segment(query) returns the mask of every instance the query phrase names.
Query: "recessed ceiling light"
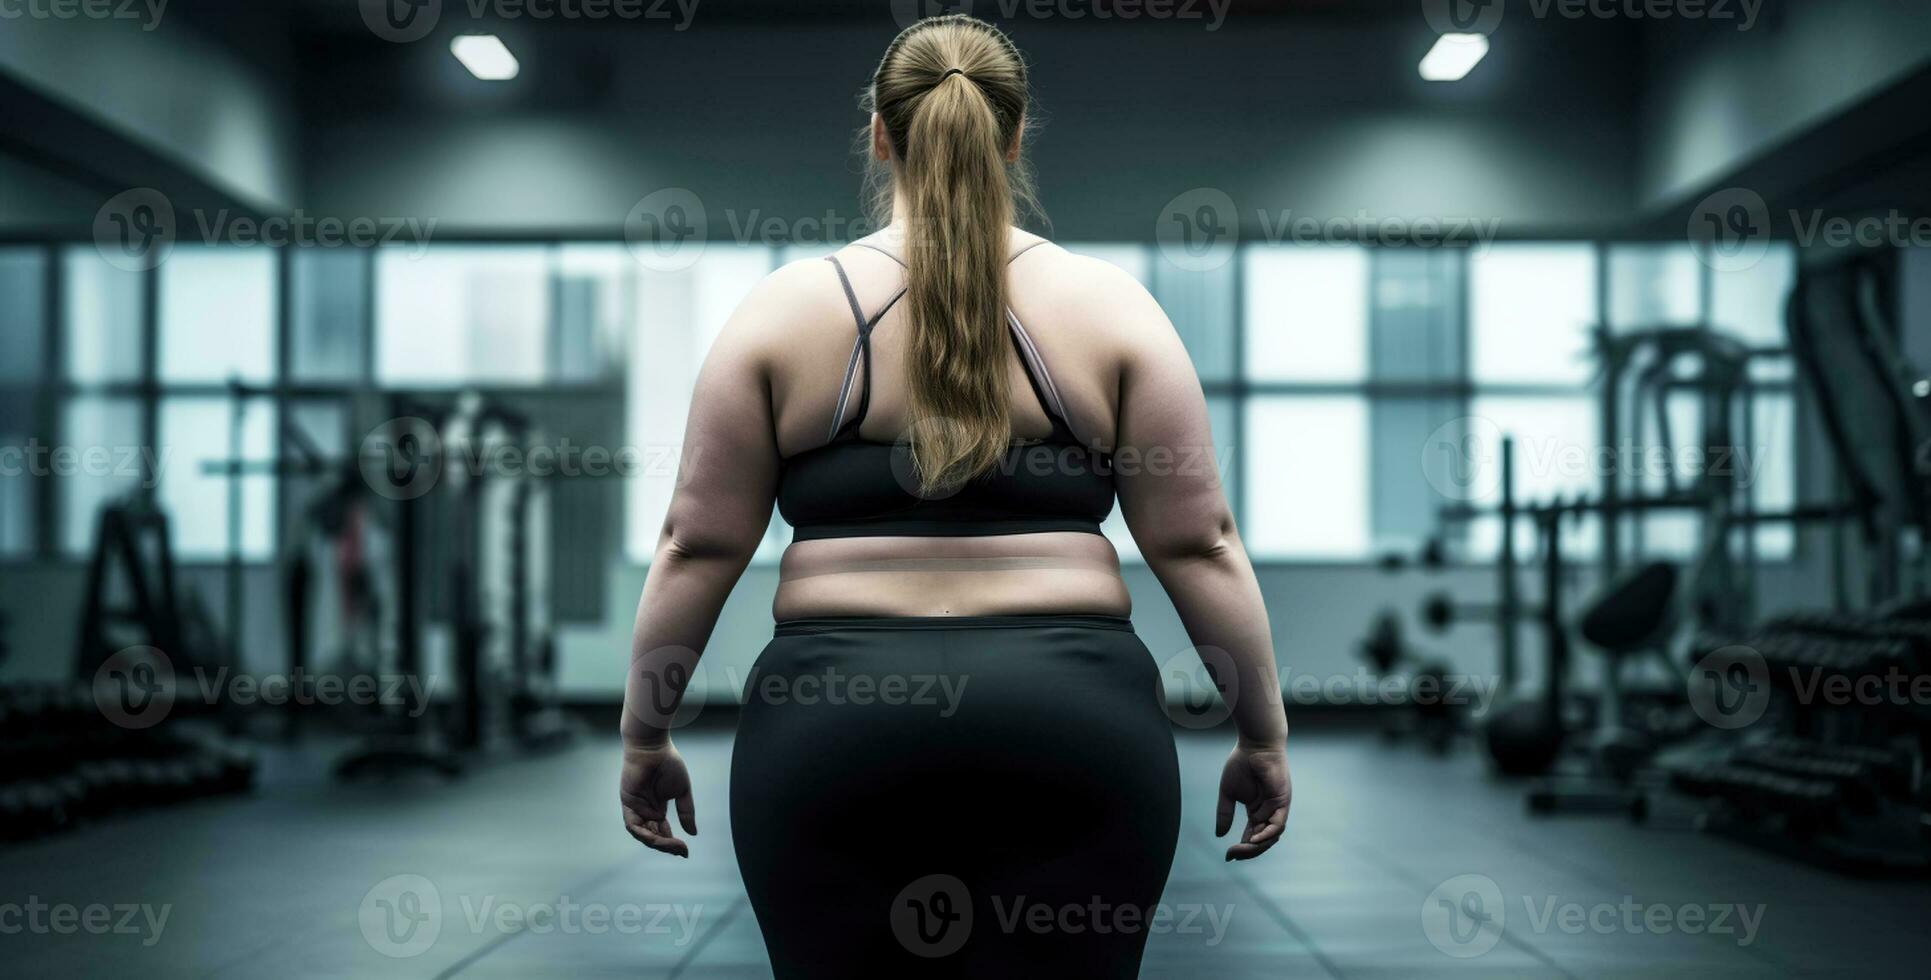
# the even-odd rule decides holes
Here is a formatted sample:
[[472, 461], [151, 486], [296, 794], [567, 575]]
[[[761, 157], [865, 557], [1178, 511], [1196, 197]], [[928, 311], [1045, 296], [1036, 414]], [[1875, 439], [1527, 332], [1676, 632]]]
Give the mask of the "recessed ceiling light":
[[496, 35], [460, 35], [453, 38], [450, 43], [451, 52], [479, 80], [507, 80], [515, 78], [519, 71], [519, 62]]
[[1441, 35], [1419, 65], [1420, 76], [1429, 81], [1454, 81], [1462, 79], [1488, 54], [1489, 44], [1486, 35], [1471, 33], [1450, 33]]

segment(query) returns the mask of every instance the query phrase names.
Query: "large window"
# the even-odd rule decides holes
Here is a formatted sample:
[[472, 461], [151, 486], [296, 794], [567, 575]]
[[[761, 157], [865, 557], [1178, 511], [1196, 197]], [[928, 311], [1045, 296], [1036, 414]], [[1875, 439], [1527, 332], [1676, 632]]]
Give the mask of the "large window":
[[[1596, 397], [1586, 386], [1595, 369], [1591, 353], [1591, 330], [1600, 319], [1597, 248], [1586, 243], [1492, 245], [1468, 255], [1470, 364], [1468, 412], [1478, 448], [1477, 466], [1497, 465], [1502, 435], [1514, 442], [1514, 491], [1520, 501], [1600, 495], [1600, 466], [1592, 450], [1600, 444]], [[1565, 525], [1567, 553], [1577, 555], [1593, 552], [1598, 531], [1593, 517]], [[1471, 524], [1467, 542], [1471, 555], [1488, 555], [1498, 547], [1500, 528], [1494, 520]], [[1531, 529], [1525, 524], [1516, 527], [1518, 549], [1531, 549]], [[1482, 496], [1468, 502], [1493, 504], [1494, 500]]]
[[[776, 251], [766, 246], [725, 246], [712, 243], [695, 263], [674, 271], [636, 268], [639, 316], [629, 358], [627, 437], [649, 464], [628, 482], [628, 553], [634, 561], [648, 561], [656, 549], [658, 535], [673, 492], [686, 419], [698, 371], [711, 344], [743, 297], [775, 267]], [[774, 559], [788, 542], [786, 525], [773, 520], [758, 558]]]
[[546, 337], [549, 321], [548, 252], [540, 247], [509, 246], [437, 247], [418, 255], [414, 246], [380, 249], [376, 273], [376, 379], [391, 386], [457, 385], [467, 383], [532, 384], [549, 378]]
[[[175, 551], [185, 559], [224, 557], [232, 546], [250, 560], [274, 554], [274, 476], [260, 466], [275, 459], [276, 404], [265, 388], [276, 376], [279, 306], [278, 254], [266, 248], [178, 247], [158, 269], [158, 375], [161, 393], [156, 429], [163, 452], [156, 497], [171, 515]], [[221, 468], [230, 457], [254, 464], [250, 472], [232, 474]], [[250, 386], [244, 393], [220, 389], [231, 381]], [[240, 507], [231, 528], [230, 508]]]
[[1350, 246], [1309, 248], [1276, 246], [1250, 248], [1243, 254], [1243, 307], [1246, 317], [1241, 365], [1245, 382], [1258, 386], [1242, 407], [1243, 495], [1249, 506], [1242, 533], [1254, 553], [1322, 557], [1355, 557], [1368, 552], [1371, 525], [1368, 404], [1364, 388], [1369, 375], [1368, 326], [1370, 256], [1365, 249]]
[[[1242, 527], [1250, 551], [1264, 560], [1358, 560], [1384, 550], [1406, 550], [1445, 529], [1474, 557], [1494, 554], [1501, 530], [1494, 518], [1444, 526], [1437, 517], [1444, 506], [1495, 504], [1498, 495], [1500, 443], [1507, 436], [1515, 446], [1514, 492], [1521, 502], [1599, 496], [1610, 464], [1602, 451], [1596, 328], [1602, 322], [1611, 336], [1658, 328], [1706, 326], [1757, 347], [1781, 344], [1781, 304], [1792, 283], [1787, 249], [1742, 273], [1716, 275], [1700, 264], [1687, 246], [1672, 244], [1510, 243], [1463, 249], [1249, 246], [1239, 263], [1243, 342], [1232, 396], [1241, 403]], [[1757, 383], [1750, 425], [1734, 420], [1752, 500], [1758, 508], [1786, 507], [1794, 496], [1794, 407], [1784, 371], [1771, 359], [1751, 367]], [[1701, 531], [1693, 513], [1664, 513], [1630, 521], [1624, 546], [1678, 557], [1695, 549]], [[1681, 458], [1700, 431], [1693, 399], [1672, 398], [1670, 435]], [[1586, 560], [1601, 548], [1600, 524], [1587, 517], [1564, 527], [1567, 553]], [[1661, 492], [1665, 476], [1638, 456], [1620, 475], [1625, 492]], [[1654, 445], [1662, 436], [1646, 414], [1624, 420], [1624, 444]], [[1757, 531], [1762, 555], [1787, 556], [1793, 541], [1786, 527]], [[1532, 530], [1518, 526], [1518, 546], [1531, 547]]]
[[[614, 480], [562, 481], [551, 488], [556, 547], [649, 561], [672, 490], [698, 368], [725, 320], [760, 279], [782, 263], [818, 257], [831, 248], [710, 245], [697, 262], [673, 272], [644, 268], [619, 243], [535, 243], [363, 249], [180, 247], [153, 272], [121, 271], [88, 245], [0, 247], [0, 441], [96, 449], [95, 464], [49, 479], [0, 480], [0, 557], [85, 554], [101, 503], [145, 488], [176, 515], [176, 548], [186, 560], [266, 559], [317, 477], [273, 473], [292, 440], [347, 454], [400, 394], [441, 404], [471, 392], [540, 418], [549, 442], [625, 450], [637, 468]], [[1783, 302], [1796, 277], [1792, 251], [1778, 248], [1748, 270], [1713, 272], [1681, 244], [1539, 242], [1438, 249], [1249, 245], [1211, 268], [1177, 267], [1152, 245], [1088, 243], [1068, 247], [1117, 265], [1149, 289], [1172, 320], [1202, 381], [1221, 474], [1252, 554], [1262, 561], [1363, 561], [1438, 534], [1444, 505], [1494, 503], [1492, 469], [1504, 435], [1516, 445], [1515, 491], [1522, 501], [1603, 493], [1595, 343], [1644, 329], [1703, 326], [1756, 348], [1781, 346]], [[1752, 410], [1731, 422], [1740, 445], [1735, 465], [1757, 508], [1782, 509], [1795, 500], [1796, 383], [1787, 363], [1769, 356], [1751, 361]], [[1694, 513], [1658, 513], [1627, 523], [1625, 550], [1679, 557], [1695, 550], [1703, 532]], [[1667, 430], [1680, 447], [1705, 427], [1698, 399], [1680, 392], [1668, 400]], [[1472, 558], [1493, 553], [1501, 529], [1490, 519], [1454, 532]], [[1624, 419], [1623, 438], [1639, 445], [1660, 439], [1664, 421], [1647, 412]], [[1565, 544], [1585, 561], [1602, 545], [1599, 525], [1571, 522]], [[1796, 542], [1788, 527], [1758, 528], [1759, 555], [1787, 557]], [[1628, 492], [1661, 492], [1670, 474], [1645, 466], [1622, 476]], [[788, 527], [771, 522], [758, 560], [775, 560], [789, 540]], [[1138, 554], [1117, 511], [1103, 527], [1128, 561]], [[234, 453], [256, 465], [236, 479], [218, 467]]]

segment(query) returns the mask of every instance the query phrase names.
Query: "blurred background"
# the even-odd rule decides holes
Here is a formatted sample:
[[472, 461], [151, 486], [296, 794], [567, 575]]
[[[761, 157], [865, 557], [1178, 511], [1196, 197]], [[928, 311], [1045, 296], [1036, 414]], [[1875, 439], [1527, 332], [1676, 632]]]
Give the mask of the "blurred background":
[[1478, 3], [1467, 0], [817, 0], [161, 0], [0, 4], [0, 724], [10, 752], [0, 783], [0, 929], [25, 970], [178, 975], [769, 975], [732, 863], [723, 800], [734, 705], [763, 643], [787, 527], [774, 519], [694, 678], [686, 713], [706, 828], [688, 865], [645, 859], [615, 819], [615, 726], [634, 610], [670, 491], [697, 365], [735, 303], [767, 273], [877, 229], [861, 204], [858, 94], [891, 36], [921, 14], [963, 9], [1002, 25], [1032, 62], [1042, 234], [1134, 274], [1173, 318], [1206, 389], [1223, 480], [1270, 606], [1301, 791], [1287, 846], [1255, 865], [1220, 866], [1207, 827], [1226, 711], [1119, 519], [1108, 522], [1188, 765], [1187, 823], [1169, 901], [1222, 924], [1153, 934], [1148, 976], [1833, 974], [1887, 971], [1922, 957], [1931, 671], [1925, 460], [1931, 429], [1931, 10], [1913, 0]]

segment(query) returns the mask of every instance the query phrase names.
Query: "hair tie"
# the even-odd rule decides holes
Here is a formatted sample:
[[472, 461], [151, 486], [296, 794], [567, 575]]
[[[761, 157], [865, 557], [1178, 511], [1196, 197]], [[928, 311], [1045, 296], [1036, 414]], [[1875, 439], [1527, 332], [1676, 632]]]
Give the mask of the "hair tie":
[[963, 68], [953, 67], [947, 69], [940, 77], [939, 82], [943, 82], [945, 79], [954, 74], [966, 75]]

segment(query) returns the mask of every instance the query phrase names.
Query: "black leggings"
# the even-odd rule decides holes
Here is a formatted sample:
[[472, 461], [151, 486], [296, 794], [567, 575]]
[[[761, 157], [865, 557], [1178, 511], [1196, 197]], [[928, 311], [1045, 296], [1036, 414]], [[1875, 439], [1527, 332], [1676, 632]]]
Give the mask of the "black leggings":
[[1174, 853], [1180, 812], [1177, 761], [1154, 662], [1125, 619], [1093, 616], [795, 620], [781, 623], [748, 680], [732, 763], [730, 817], [739, 865], [777, 977], [926, 976], [1041, 976], [1134, 977]]

